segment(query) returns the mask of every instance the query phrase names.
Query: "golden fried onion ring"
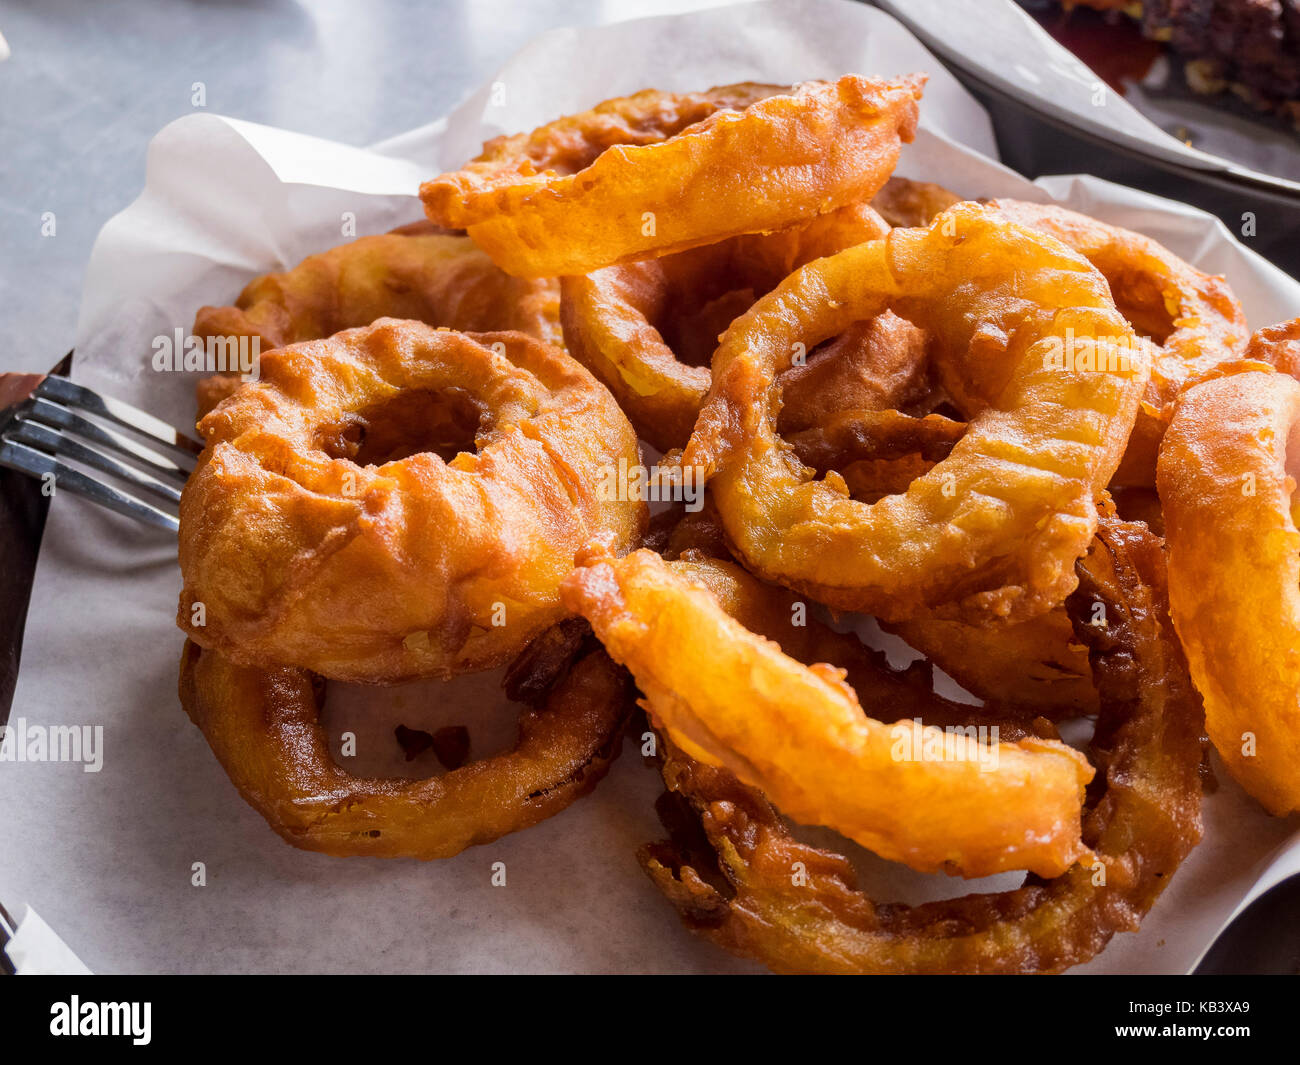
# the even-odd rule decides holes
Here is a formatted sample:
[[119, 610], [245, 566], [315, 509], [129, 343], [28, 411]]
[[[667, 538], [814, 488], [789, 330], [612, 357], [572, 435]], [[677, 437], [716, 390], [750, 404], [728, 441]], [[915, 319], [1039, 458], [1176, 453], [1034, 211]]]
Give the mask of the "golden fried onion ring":
[[910, 228], [928, 226], [938, 214], [962, 199], [958, 196], [939, 184], [911, 180], [892, 175], [872, 201], [872, 207], [893, 227]]
[[[386, 234], [362, 237], [307, 258], [289, 270], [257, 277], [246, 286], [233, 306], [200, 308], [192, 332], [197, 338], [256, 337], [263, 352], [293, 343], [324, 338], [345, 329], [368, 325], [382, 317], [409, 319], [467, 332], [517, 330], [553, 345], [563, 344], [559, 318], [559, 285], [555, 279], [523, 280], [507, 276], [468, 237], [439, 233], [426, 221]], [[243, 383], [237, 374], [220, 374], [197, 384], [200, 418]]]
[[[854, 204], [771, 234], [747, 234], [663, 257], [608, 267], [587, 275], [562, 278], [561, 318], [568, 350], [612, 391], [641, 437], [662, 451], [685, 446], [710, 385], [709, 362], [721, 333], [760, 297], [771, 290], [799, 265], [883, 235], [888, 228], [870, 207]], [[825, 382], [819, 380], [802, 390], [805, 404], [827, 402]], [[894, 351], [893, 335], [870, 335], [876, 349]], [[801, 407], [800, 397], [787, 395], [787, 404]], [[911, 328], [899, 321], [895, 333]]]
[[521, 277], [580, 275], [611, 265], [714, 243], [736, 234], [773, 231], [848, 204], [869, 200], [885, 181], [897, 160], [900, 142], [912, 140], [924, 77], [917, 75], [889, 80], [847, 75], [834, 82], [809, 82], [789, 88], [744, 83], [681, 96], [650, 90], [608, 101], [583, 114], [566, 117], [532, 131], [490, 141], [476, 161], [424, 184], [420, 191], [429, 218], [442, 225], [464, 229], [506, 271]]
[[404, 857], [428, 860], [450, 857], [467, 848], [531, 826], [555, 814], [592, 789], [618, 754], [623, 728], [634, 706], [628, 677], [598, 648], [568, 667], [539, 707], [522, 710], [517, 744], [511, 751], [467, 764], [441, 776], [418, 780], [355, 777], [333, 761], [319, 717], [325, 687], [307, 671], [284, 667], [264, 671], [239, 665], [188, 640], [181, 662], [180, 701], [240, 793], [282, 838], [295, 846], [338, 856]]
[[[369, 327], [277, 350], [263, 358], [261, 379], [242, 389], [200, 423], [207, 447], [181, 496], [180, 562], [184, 581], [178, 623], [193, 640], [247, 666], [293, 664], [335, 679], [387, 683], [486, 668], [511, 658], [535, 635], [564, 615], [557, 588], [579, 546], [604, 533], [620, 551], [635, 543], [645, 522], [645, 503], [601, 498], [602, 473], [610, 466], [639, 462], [635, 434], [607, 391], [565, 353], [519, 333], [464, 334], [383, 318]], [[469, 437], [453, 458], [427, 451], [428, 402], [451, 394], [472, 414]]]
[[1173, 618], [1190, 662], [1192, 676], [1204, 698], [1208, 733], [1232, 775], [1274, 815], [1300, 810], [1300, 534], [1295, 521], [1296, 457], [1300, 441], [1300, 383], [1282, 373], [1244, 372], [1196, 384], [1181, 397], [1159, 453], [1158, 486], [1168, 537], [1170, 595]]
[[[1095, 500], [1119, 462], [1150, 372], [1150, 353], [1115, 309], [1104, 278], [1080, 256], [1053, 239], [1010, 224], [990, 210], [964, 202], [939, 215], [929, 229], [894, 230], [884, 238], [802, 267], [731, 326], [714, 356], [712, 389], [682, 461], [705, 468], [728, 536], [749, 568], [840, 609], [864, 610], [895, 621], [924, 612], [962, 620], [1026, 619], [1059, 603], [1075, 584], [1074, 561], [1086, 551], [1096, 528]], [[777, 375], [789, 366], [796, 344], [811, 346], [889, 308], [931, 333], [939, 382], [970, 424], [947, 458], [900, 493], [868, 505], [851, 499], [842, 481], [818, 481], [776, 431]]]
[[[1091, 748], [1103, 766], [1104, 789], [1091, 796], [1082, 829], [1094, 856], [1051, 881], [1031, 876], [1020, 889], [909, 906], [877, 903], [856, 889], [856, 876], [848, 859], [795, 840], [767, 799], [723, 769], [702, 765], [668, 746], [663, 772], [668, 789], [689, 802], [705, 838], [698, 842], [687, 835], [643, 848], [639, 860], [691, 930], [734, 953], [758, 959], [779, 972], [858, 973], [1004, 973], [1057, 972], [1095, 957], [1117, 931], [1133, 931], [1201, 835], [1201, 709], [1169, 621], [1159, 541], [1143, 527], [1103, 520], [1095, 548], [1079, 565], [1081, 582], [1067, 604], [1080, 636], [1090, 647], [1102, 710]], [[796, 884], [791, 869], [806, 870], [806, 882]], [[1106, 625], [1094, 625], [1099, 606]]]
[[[829, 825], [879, 854], [923, 871], [944, 870], [974, 877], [1024, 867], [1049, 875], [1059, 874], [1085, 853], [1079, 842], [1079, 808], [1092, 770], [1084, 758], [1060, 743], [1029, 737], [991, 750], [968, 736], [925, 730], [924, 741], [940, 745], [942, 758], [899, 757], [896, 730], [866, 715], [843, 671], [823, 664], [806, 667], [729, 616], [706, 585], [645, 549], [619, 559], [597, 554], [587, 558], [562, 586], [566, 605], [585, 616], [612, 657], [632, 671], [653, 721], [691, 756], [729, 768], [749, 784], [763, 788], [787, 814], [805, 823]], [[756, 583], [737, 567], [715, 562], [713, 568], [726, 566], [730, 580]]]
[[1300, 317], [1289, 321], [1260, 329], [1253, 334], [1244, 354], [1244, 359], [1264, 362], [1285, 373], [1300, 380]]
[[[985, 626], [925, 617], [883, 624], [972, 693], [986, 701], [1052, 718], [1096, 712], [1097, 701], [1085, 646], [1077, 641], [1063, 607], [1020, 622], [999, 621]], [[888, 494], [906, 491], [909, 484], [947, 456], [967, 426], [935, 414], [912, 418], [895, 410], [847, 411], [835, 414], [822, 425], [785, 436], [800, 460], [824, 477], [832, 471], [842, 477], [853, 498], [871, 503]]]
[[882, 623], [883, 628], [899, 636], [975, 696], [1004, 706], [1054, 719], [1097, 713], [1097, 696], [1091, 673], [1087, 647], [1078, 641], [1065, 610], [1060, 607], [1022, 622], [1002, 622], [986, 625], [922, 618], [895, 623]]
[[1141, 335], [1153, 338], [1160, 346], [1130, 443], [1114, 481], [1119, 484], [1153, 486], [1157, 450], [1175, 398], [1184, 387], [1221, 364], [1241, 358], [1249, 337], [1243, 310], [1224, 278], [1201, 272], [1150, 238], [1061, 207], [1011, 200], [993, 200], [989, 205], [1017, 224], [1051, 235], [1083, 255], [1106, 277], [1118, 309]]
[[802, 431], [828, 430], [833, 436], [850, 431], [856, 412], [877, 412], [877, 428], [881, 417], [905, 411], [924, 415], [943, 399], [931, 378], [928, 356], [929, 338], [923, 330], [888, 311], [876, 318], [854, 324], [840, 336], [819, 346], [802, 365], [794, 365], [780, 376], [781, 404], [777, 430], [784, 436]]
[[382, 317], [409, 319], [467, 332], [516, 330], [552, 344], [560, 345], [558, 282], [553, 279], [525, 280], [505, 275], [467, 236], [417, 230], [362, 237], [308, 257], [289, 270], [257, 277], [244, 288], [234, 306], [200, 308], [193, 331], [196, 336], [258, 336], [264, 350], [329, 336], [344, 329], [368, 325]]

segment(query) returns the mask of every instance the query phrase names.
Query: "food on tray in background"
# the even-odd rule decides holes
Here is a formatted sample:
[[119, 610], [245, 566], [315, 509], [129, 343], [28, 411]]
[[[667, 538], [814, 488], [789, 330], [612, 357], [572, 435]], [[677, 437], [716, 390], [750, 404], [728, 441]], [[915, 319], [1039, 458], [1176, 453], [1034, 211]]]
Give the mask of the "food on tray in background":
[[1180, 58], [1186, 84], [1197, 94], [1208, 96], [1230, 93], [1255, 111], [1273, 113], [1300, 127], [1300, 7], [1292, 0], [1019, 0], [1047, 30], [1121, 93], [1126, 81], [1140, 81], [1164, 49]]

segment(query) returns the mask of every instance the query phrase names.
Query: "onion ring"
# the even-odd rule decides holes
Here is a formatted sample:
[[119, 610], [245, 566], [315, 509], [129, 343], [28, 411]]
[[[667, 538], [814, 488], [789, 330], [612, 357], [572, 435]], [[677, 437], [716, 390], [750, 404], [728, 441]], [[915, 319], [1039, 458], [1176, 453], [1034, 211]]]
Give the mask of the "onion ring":
[[[561, 280], [561, 318], [568, 350], [612, 391], [640, 436], [662, 452], [685, 446], [710, 385], [709, 360], [726, 326], [800, 265], [884, 234], [888, 228], [870, 207], [852, 205], [772, 234], [745, 235], [655, 259], [610, 267]], [[917, 330], [896, 319], [891, 332], [878, 330], [861, 339], [868, 353], [854, 358], [894, 361], [911, 370], [904, 347], [903, 337]], [[831, 378], [844, 359], [833, 359], [808, 379], [800, 401], [798, 385], [787, 402], [797, 407], [827, 402], [826, 394], [842, 391]]]
[[851, 412], [878, 412], [882, 415], [904, 411], [921, 414], [942, 402], [942, 395], [929, 374], [927, 333], [888, 310], [880, 316], [854, 325], [810, 354], [803, 365], [794, 365], [780, 376], [782, 404], [777, 427], [782, 435], [811, 430], [828, 430], [840, 440], [852, 420]]
[[886, 630], [899, 636], [967, 690], [983, 700], [1054, 719], [1097, 713], [1097, 695], [1091, 673], [1087, 647], [1078, 641], [1065, 609], [1059, 607], [1026, 621], [983, 626], [925, 618], [881, 625]]
[[1264, 362], [1285, 373], [1300, 380], [1300, 317], [1289, 321], [1260, 329], [1253, 334], [1244, 355], [1244, 359]]
[[885, 496], [906, 492], [912, 481], [924, 475], [949, 454], [966, 429], [966, 424], [935, 414], [917, 417], [892, 409], [874, 410], [848, 409], [829, 416], [819, 425], [783, 435], [797, 459], [831, 484], [841, 484], [853, 500], [872, 504]]
[[[944, 870], [974, 877], [1021, 867], [1056, 876], [1081, 856], [1078, 815], [1084, 787], [1093, 774], [1086, 760], [1063, 744], [1031, 738], [985, 748], [972, 739], [917, 726], [924, 743], [939, 745], [935, 758], [906, 756], [894, 728], [866, 716], [843, 671], [827, 665], [804, 666], [730, 617], [707, 586], [677, 571], [650, 551], [638, 550], [620, 559], [593, 553], [563, 582], [565, 604], [585, 616], [612, 657], [632, 671], [653, 720], [691, 755], [731, 769], [747, 782], [766, 789], [784, 812], [804, 823], [831, 825], [879, 854], [923, 871]], [[731, 581], [752, 580], [736, 567], [728, 567]], [[996, 754], [993, 771], [984, 764]]]
[[[180, 562], [184, 581], [178, 623], [193, 640], [247, 666], [296, 665], [338, 680], [386, 683], [483, 669], [511, 658], [534, 636], [564, 615], [557, 588], [577, 549], [593, 536], [606, 534], [617, 551], [633, 545], [645, 524], [645, 503], [603, 498], [598, 486], [607, 467], [640, 461], [634, 433], [607, 391], [564, 352], [518, 333], [464, 334], [383, 318], [369, 327], [277, 350], [263, 357], [261, 379], [245, 387], [200, 423], [207, 447], [181, 496]], [[442, 456], [428, 449], [429, 400], [451, 395], [470, 417], [468, 438]]]
[[[925, 617], [881, 625], [888, 631], [899, 636], [973, 694], [986, 701], [1052, 717], [1096, 713], [1097, 703], [1086, 648], [1074, 638], [1073, 628], [1062, 606], [1025, 621], [974, 625]], [[906, 490], [910, 482], [947, 456], [967, 426], [935, 414], [916, 419], [894, 410], [839, 412], [822, 426], [785, 436], [800, 460], [821, 475], [839, 474], [854, 499], [872, 503], [885, 495]]]
[[297, 847], [338, 856], [404, 857], [428, 860], [451, 857], [468, 847], [489, 842], [555, 815], [596, 785], [618, 753], [623, 729], [634, 705], [627, 677], [597, 648], [566, 669], [540, 708], [521, 712], [518, 742], [511, 751], [467, 764], [444, 775], [420, 780], [356, 777], [334, 763], [319, 717], [325, 687], [307, 671], [284, 667], [266, 671], [240, 666], [187, 640], [181, 663], [180, 700], [240, 793], [282, 838]]
[[928, 226], [940, 213], [962, 199], [941, 185], [891, 176], [872, 201], [872, 205], [892, 227], [912, 228]]
[[830, 662], [845, 672], [844, 681], [853, 689], [866, 716], [883, 721], [915, 721], [938, 726], [980, 724], [987, 728], [996, 725], [1002, 740], [1017, 741], [1033, 734], [1045, 739], [1059, 738], [1038, 705], [991, 698], [980, 708], [946, 699], [935, 692], [932, 661], [915, 661], [903, 669], [892, 668], [885, 654], [864, 644], [856, 635], [832, 629], [813, 618], [805, 618], [806, 625], [791, 625], [798, 599], [786, 590], [759, 582], [748, 573], [730, 564], [731, 558], [707, 509], [698, 514], [683, 514], [658, 552], [666, 559], [690, 564], [669, 567], [688, 579], [705, 585], [728, 615], [750, 631], [776, 642], [784, 653], [803, 663]]
[[1170, 596], [1174, 621], [1190, 662], [1192, 675], [1206, 702], [1207, 731], [1231, 773], [1271, 813], [1281, 815], [1300, 809], [1300, 551], [1300, 536], [1295, 519], [1295, 456], [1300, 434], [1300, 383], [1282, 373], [1245, 372], [1196, 384], [1181, 396], [1160, 452], [1158, 485], [1168, 536]]
[[[550, 344], [563, 345], [559, 319], [559, 286], [555, 280], [520, 280], [503, 273], [468, 237], [439, 233], [427, 221], [382, 235], [363, 237], [308, 257], [288, 271], [260, 276], [248, 283], [233, 306], [204, 306], [197, 314], [192, 333], [199, 338], [257, 337], [263, 352], [298, 342], [323, 338], [345, 329], [368, 325], [382, 317], [404, 318], [467, 332], [518, 330]], [[221, 374], [200, 381], [196, 387], [200, 419], [244, 382], [237, 374]]]
[[912, 140], [924, 78], [918, 75], [890, 80], [847, 75], [834, 82], [808, 82], [791, 88], [743, 83], [682, 96], [647, 90], [522, 134], [490, 141], [481, 156], [459, 171], [444, 174], [420, 187], [427, 215], [441, 225], [464, 229], [506, 271], [521, 277], [580, 275], [611, 265], [714, 243], [737, 234], [773, 231], [848, 204], [869, 200], [885, 181], [897, 160], [900, 142]]
[[1170, 405], [1183, 388], [1221, 364], [1241, 358], [1249, 337], [1243, 310], [1223, 277], [1203, 274], [1154, 240], [1135, 232], [1057, 206], [996, 199], [989, 204], [1014, 223], [1048, 234], [1082, 254], [1106, 277], [1118, 309], [1140, 334], [1154, 338], [1161, 345], [1128, 449], [1114, 480], [1119, 485], [1153, 486], [1158, 445], [1172, 411]]
[[[902, 230], [802, 267], [731, 326], [714, 356], [712, 388], [682, 462], [705, 469], [727, 534], [749, 568], [839, 609], [864, 610], [894, 621], [925, 613], [961, 620], [1027, 619], [1059, 603], [1076, 583], [1073, 562], [1087, 550], [1098, 521], [1094, 501], [1119, 463], [1150, 372], [1150, 354], [1115, 309], [1104, 278], [1080, 256], [1053, 239], [1010, 224], [989, 209], [963, 202], [942, 213], [928, 230]], [[970, 424], [945, 459], [906, 490], [869, 505], [853, 501], [842, 482], [818, 481], [776, 431], [777, 375], [789, 366], [794, 344], [815, 344], [887, 309], [925, 325], [933, 337], [940, 383]]]
[[[1091, 748], [1103, 764], [1105, 788], [1091, 797], [1084, 824], [1085, 841], [1094, 849], [1095, 865], [1081, 863], [1049, 882], [1031, 876], [1021, 889], [910, 906], [878, 903], [856, 889], [854, 870], [846, 858], [796, 841], [767, 800], [726, 771], [692, 761], [669, 746], [663, 772], [669, 791], [688, 800], [704, 836], [645, 846], [639, 856], [644, 869], [679, 912], [687, 927], [733, 953], [758, 959], [779, 972], [860, 973], [1002, 973], [1057, 972], [1096, 956], [1117, 931], [1133, 931], [1201, 835], [1202, 714], [1168, 617], [1160, 542], [1143, 527], [1102, 520], [1096, 546], [1079, 565], [1081, 582], [1067, 604], [1081, 639], [1090, 645], [1102, 710]], [[1091, 623], [1100, 603], [1108, 623], [1102, 628]], [[803, 870], [804, 880], [797, 884], [791, 870]]]

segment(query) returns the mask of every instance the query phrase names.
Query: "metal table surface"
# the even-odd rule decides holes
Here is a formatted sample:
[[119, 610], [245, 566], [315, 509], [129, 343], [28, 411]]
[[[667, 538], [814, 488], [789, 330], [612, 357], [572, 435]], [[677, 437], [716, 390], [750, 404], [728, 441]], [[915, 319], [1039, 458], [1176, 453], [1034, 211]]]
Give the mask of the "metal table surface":
[[590, 24], [713, 6], [722, 0], [374, 0], [167, 0], [113, 0], [2, 0], [0, 30], [13, 54], [0, 64], [0, 302], [3, 311], [4, 371], [44, 371], [73, 343], [85, 264], [99, 228], [141, 192], [148, 140], [169, 121], [193, 111], [194, 83], [203, 83], [206, 110], [362, 146], [426, 123], [447, 111], [537, 33], [553, 27]]

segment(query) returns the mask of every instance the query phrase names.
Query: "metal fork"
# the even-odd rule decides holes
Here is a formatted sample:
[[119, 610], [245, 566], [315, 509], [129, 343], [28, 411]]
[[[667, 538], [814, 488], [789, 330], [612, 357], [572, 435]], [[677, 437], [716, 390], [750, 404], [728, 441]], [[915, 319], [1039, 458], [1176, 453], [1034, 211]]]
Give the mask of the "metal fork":
[[102, 395], [60, 376], [0, 375], [0, 403], [9, 403], [0, 410], [0, 464], [87, 498], [100, 505], [155, 527], [177, 532], [180, 491], [202, 449], [203, 444], [152, 415], [119, 400]]
[[0, 974], [15, 975], [17, 970], [9, 958], [5, 947], [16, 933], [17, 925], [4, 906], [0, 903]]

